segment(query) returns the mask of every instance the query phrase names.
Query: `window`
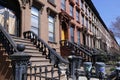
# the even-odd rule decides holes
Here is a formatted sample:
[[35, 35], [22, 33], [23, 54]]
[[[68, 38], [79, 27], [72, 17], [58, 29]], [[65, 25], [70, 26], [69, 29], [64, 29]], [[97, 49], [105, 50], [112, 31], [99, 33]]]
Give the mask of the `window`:
[[48, 18], [49, 23], [48, 24], [48, 31], [49, 41], [54, 42], [55, 40], [55, 29], [54, 25], [55, 25], [54, 21], [54, 17], [50, 16]]
[[82, 15], [82, 25], [84, 25], [84, 15]]
[[91, 29], [92, 33], [93, 32], [94, 24], [92, 24]]
[[81, 0], [81, 8], [83, 8], [83, 0]]
[[73, 7], [70, 3], [70, 16], [74, 17], [72, 16], [74, 16], [73, 13]]
[[66, 10], [66, 7], [65, 0], [61, 0], [61, 8], [64, 10]]
[[77, 39], [79, 45], [80, 43], [80, 30], [77, 31], [77, 35], [78, 41]]
[[86, 19], [86, 28], [88, 28], [88, 19]]
[[80, 18], [79, 17], [79, 12], [80, 11], [76, 10], [76, 19], [78, 22]]
[[79, 4], [79, 0], [76, 0], [76, 3]]
[[91, 32], [91, 22], [89, 22], [89, 26], [88, 28]]
[[39, 10], [37, 8], [33, 7], [31, 9], [31, 30], [38, 35], [39, 25]]
[[87, 15], [87, 9], [88, 11], [87, 6], [87, 5], [85, 5], [85, 12]]
[[47, 1], [54, 4], [56, 2], [53, 0], [49, 0]]
[[74, 29], [72, 25], [70, 28], [70, 36], [71, 42], [74, 42]]
[[89, 8], [88, 13], [89, 17], [91, 17], [91, 12]]

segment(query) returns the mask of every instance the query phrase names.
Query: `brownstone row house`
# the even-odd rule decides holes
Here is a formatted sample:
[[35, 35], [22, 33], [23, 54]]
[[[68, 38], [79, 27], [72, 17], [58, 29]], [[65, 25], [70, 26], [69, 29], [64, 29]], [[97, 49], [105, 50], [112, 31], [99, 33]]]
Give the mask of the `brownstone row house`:
[[[19, 44], [23, 44], [27, 47], [26, 48], [24, 52], [27, 53], [33, 57], [30, 60], [32, 64], [31, 66], [35, 66], [33, 65], [40, 66], [38, 65], [46, 66], [50, 65], [52, 66], [53, 64], [48, 62], [50, 58], [50, 62], [52, 62], [52, 60], [49, 55], [50, 51], [54, 55], [53, 59], [64, 62], [66, 61], [61, 58], [66, 58], [71, 54], [71, 50], [75, 51], [75, 55], [83, 57], [83, 61], [92, 61], [93, 49], [102, 50], [109, 53], [111, 48], [114, 48], [119, 51], [119, 46], [115, 39], [108, 29], [107, 28], [96, 9], [91, 1], [92, 0], [0, 0], [0, 24], [5, 31], [1, 30], [0, 29], [0, 33], [2, 37], [0, 37], [1, 45], [1, 52], [0, 58], [3, 60], [0, 60], [1, 62], [0, 67], [2, 68], [0, 71], [0, 80], [8, 80], [12, 78], [9, 74], [9, 71], [11, 71], [11, 66], [10, 67], [11, 60], [7, 57], [14, 53], [8, 54], [10, 52], [9, 49], [11, 50], [11, 46], [12, 46], [13, 46], [12, 50], [19, 43]], [[33, 40], [34, 45], [33, 46], [29, 40], [30, 39]], [[28, 76], [34, 76], [29, 74], [31, 73], [28, 70]], [[45, 55], [39, 55], [37, 54], [41, 52], [41, 53]], [[6, 73], [4, 68], [10, 68], [10, 69], [6, 70]], [[11, 43], [11, 41], [15, 43], [15, 46]], [[54, 67], [57, 63], [53, 61], [54, 65]], [[7, 65], [3, 66], [6, 62]], [[9, 37], [6, 37], [6, 33]], [[39, 77], [43, 78], [43, 76], [39, 76]], [[9, 42], [8, 46], [6, 44]], [[7, 63], [6, 60], [7, 60], [9, 61]], [[29, 39], [25, 39], [25, 38], [29, 38]], [[36, 44], [37, 48], [35, 46]], [[8, 56], [3, 56], [6, 55]]]

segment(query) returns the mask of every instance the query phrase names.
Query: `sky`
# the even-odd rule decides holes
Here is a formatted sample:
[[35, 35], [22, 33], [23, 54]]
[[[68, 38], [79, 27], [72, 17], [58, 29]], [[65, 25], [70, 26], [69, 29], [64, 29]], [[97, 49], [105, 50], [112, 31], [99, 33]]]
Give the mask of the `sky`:
[[[117, 16], [120, 16], [120, 0], [92, 0], [93, 3], [100, 15], [107, 27], [109, 28], [113, 25], [110, 23], [115, 22]], [[120, 45], [120, 41], [118, 38], [117, 40]]]

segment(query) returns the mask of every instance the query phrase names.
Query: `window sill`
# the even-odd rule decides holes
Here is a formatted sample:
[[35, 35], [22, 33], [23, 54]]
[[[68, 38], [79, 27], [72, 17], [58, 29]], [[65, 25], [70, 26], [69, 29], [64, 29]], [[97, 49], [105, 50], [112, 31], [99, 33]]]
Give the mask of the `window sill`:
[[56, 4], [51, 2], [52, 1], [47, 0], [49, 4], [50, 3], [53, 7], [56, 7]]
[[57, 44], [57, 42], [52, 41], [48, 41], [48, 43], [55, 44]]

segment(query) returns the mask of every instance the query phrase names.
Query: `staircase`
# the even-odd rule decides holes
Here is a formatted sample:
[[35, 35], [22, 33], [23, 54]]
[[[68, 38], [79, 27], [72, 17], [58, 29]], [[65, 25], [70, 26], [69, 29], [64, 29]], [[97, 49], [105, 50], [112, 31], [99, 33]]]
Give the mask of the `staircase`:
[[[34, 45], [33, 44], [30, 40], [31, 39], [23, 39], [18, 37], [12, 36], [12, 37], [16, 44], [24, 44], [26, 48], [25, 49], [24, 53], [32, 56], [30, 60], [30, 63], [28, 67], [28, 71], [27, 76], [28, 74], [28, 80], [35, 80], [35, 79], [37, 80], [42, 79], [40, 80], [50, 79], [52, 77], [56, 80], [58, 79], [59, 80], [59, 77], [58, 72], [59, 74], [58, 68], [54, 67], [55, 66], [51, 63], [50, 62], [50, 61], [47, 57], [46, 59], [46, 55], [44, 55], [42, 51], [38, 51], [40, 50]], [[64, 78], [64, 74], [62, 74], [61, 77], [61, 79]]]
[[[79, 45], [75, 43], [73, 43], [67, 40], [61, 40], [60, 43], [61, 48], [60, 46], [61, 52], [62, 55], [63, 53], [63, 56], [67, 56], [71, 55], [71, 51], [74, 51], [76, 53], [73, 55], [80, 56], [81, 56], [84, 63], [84, 61], [92, 61], [92, 51], [88, 50], [88, 49], [81, 45]], [[64, 54], [67, 53], [69, 54]]]
[[[0, 80], [12, 80], [14, 76], [13, 74], [12, 76], [12, 71], [11, 60], [10, 61], [9, 56], [15, 53], [16, 53], [20, 52], [17, 49], [17, 44], [24, 44], [25, 46], [24, 54], [27, 54], [32, 56], [29, 62], [27, 73], [27, 80], [59, 80], [61, 79], [66, 80], [65, 73], [61, 73], [61, 69], [64, 68], [64, 66], [63, 65], [68, 64], [68, 61], [67, 61], [63, 58], [50, 47], [41, 39], [37, 37], [37, 35], [30, 31], [26, 32], [24, 32], [24, 37], [26, 38], [21, 38], [13, 36], [11, 36], [5, 31], [1, 25], [0, 27]], [[62, 68], [61, 67], [62, 64]]]

